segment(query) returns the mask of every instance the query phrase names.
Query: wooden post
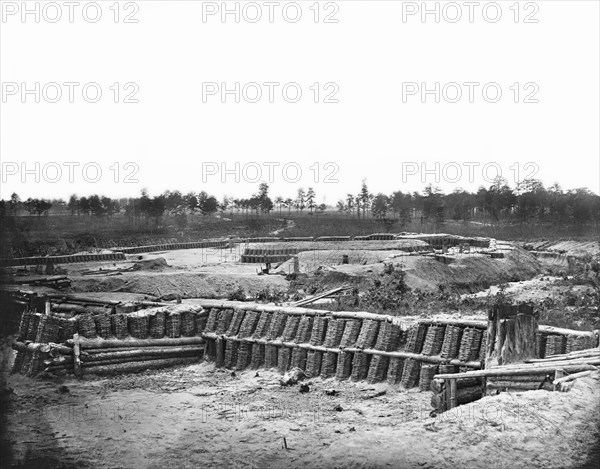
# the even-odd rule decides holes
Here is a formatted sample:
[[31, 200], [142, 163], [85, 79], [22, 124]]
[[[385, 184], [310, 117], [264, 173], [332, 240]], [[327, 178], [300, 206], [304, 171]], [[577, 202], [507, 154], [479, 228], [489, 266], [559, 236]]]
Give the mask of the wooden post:
[[82, 369], [80, 357], [80, 343], [79, 334], [75, 333], [73, 336], [73, 340], [74, 346], [73, 350], [74, 356], [74, 368], [75, 376], [79, 378], [82, 376]]
[[51, 303], [49, 299], [49, 298], [46, 297], [45, 300], [45, 313], [46, 315], [50, 315], [51, 313]]
[[450, 379], [449, 381], [450, 395], [449, 409], [451, 409], [457, 406], [457, 384], [456, 379]]
[[215, 365], [217, 367], [224, 367], [226, 342], [222, 335], [216, 338]]

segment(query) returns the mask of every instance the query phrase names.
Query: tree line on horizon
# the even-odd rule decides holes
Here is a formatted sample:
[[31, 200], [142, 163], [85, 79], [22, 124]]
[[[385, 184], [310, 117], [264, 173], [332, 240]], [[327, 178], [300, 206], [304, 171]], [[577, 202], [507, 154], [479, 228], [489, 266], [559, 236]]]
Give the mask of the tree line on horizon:
[[209, 218], [217, 212], [260, 217], [273, 213], [281, 215], [303, 214], [318, 215], [333, 209], [343, 215], [360, 219], [372, 218], [381, 220], [398, 219], [408, 222], [415, 218], [442, 223], [447, 220], [468, 221], [484, 219], [493, 222], [507, 220], [520, 222], [531, 221], [544, 221], [562, 224], [581, 224], [600, 221], [600, 197], [586, 188], [563, 190], [558, 183], [545, 188], [541, 181], [533, 179], [525, 180], [512, 189], [505, 179], [499, 178], [487, 188], [481, 186], [476, 193], [458, 189], [448, 194], [430, 184], [420, 192], [395, 191], [390, 194], [379, 193], [375, 194], [370, 191], [364, 179], [357, 194], [349, 193], [333, 207], [317, 203], [315, 190], [310, 186], [306, 191], [299, 187], [294, 197], [277, 196], [273, 200], [269, 195], [268, 183], [261, 183], [256, 193], [247, 198], [236, 198], [225, 196], [220, 200], [205, 191], [184, 193], [174, 189], [152, 197], [144, 188], [139, 197], [119, 199], [98, 195], [82, 196], [72, 195], [68, 201], [29, 198], [24, 201], [14, 192], [9, 200], [0, 200], [0, 218], [27, 213], [31, 216], [46, 216], [50, 213], [68, 213], [73, 216], [110, 217], [121, 214], [132, 219], [154, 219], [157, 225], [164, 215], [173, 215], [179, 226], [185, 226], [189, 215], [192, 219], [196, 213]]

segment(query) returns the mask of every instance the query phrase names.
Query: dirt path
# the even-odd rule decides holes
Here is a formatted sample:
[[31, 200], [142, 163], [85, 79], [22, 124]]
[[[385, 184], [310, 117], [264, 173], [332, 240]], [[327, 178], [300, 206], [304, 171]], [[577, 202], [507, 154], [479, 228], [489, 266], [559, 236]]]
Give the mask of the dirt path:
[[[101, 380], [64, 381], [70, 392], [60, 393], [59, 382], [33, 380], [18, 376], [9, 376], [9, 386], [15, 390], [4, 402], [3, 409], [11, 455], [4, 457], [17, 467], [90, 467], [110, 468], [219, 467], [483, 467], [576, 467], [581, 463], [598, 434], [600, 381], [597, 377], [579, 381], [570, 393], [550, 393], [539, 391], [486, 398], [470, 406], [461, 407], [461, 415], [450, 414], [434, 419], [429, 417], [429, 393], [412, 390], [408, 392], [383, 384], [374, 385], [317, 379], [310, 382], [310, 393], [300, 394], [298, 387], [280, 387], [279, 374], [261, 370], [234, 374], [203, 363], [181, 368]], [[336, 388], [338, 396], [325, 395], [328, 388]], [[379, 391], [387, 391], [385, 395], [369, 398]]]

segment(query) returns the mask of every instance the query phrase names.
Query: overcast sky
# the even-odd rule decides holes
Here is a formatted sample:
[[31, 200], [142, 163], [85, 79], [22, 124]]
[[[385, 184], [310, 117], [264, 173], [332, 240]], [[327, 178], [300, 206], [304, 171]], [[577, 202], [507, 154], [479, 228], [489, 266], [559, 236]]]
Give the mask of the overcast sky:
[[[586, 186], [598, 194], [600, 184], [599, 1], [559, 1], [493, 2], [426, 2], [429, 9], [439, 8], [439, 23], [434, 13], [421, 17], [422, 2], [380, 1], [292, 2], [226, 2], [232, 12], [239, 5], [239, 23], [234, 13], [221, 17], [222, 2], [162, 1], [111, 2], [98, 1], [99, 8], [84, 1], [72, 7], [62, 2], [26, 2], [33, 12], [22, 18], [22, 2], [2, 2], [0, 78], [2, 85], [0, 154], [2, 165], [1, 197], [8, 198], [14, 190], [22, 197], [64, 197], [96, 193], [117, 197], [138, 195], [143, 187], [155, 195], [167, 189], [249, 197], [261, 181], [270, 182], [273, 195], [293, 196], [299, 187], [315, 187], [319, 202], [334, 204], [348, 192], [357, 192], [364, 177], [372, 192], [415, 191], [430, 182], [447, 191], [488, 185], [499, 170], [511, 183], [531, 175], [549, 185], [558, 181], [564, 189]], [[232, 92], [222, 96], [223, 83]], [[33, 93], [23, 95], [23, 85]], [[423, 85], [432, 92], [422, 95]], [[97, 89], [102, 96], [94, 104]]]

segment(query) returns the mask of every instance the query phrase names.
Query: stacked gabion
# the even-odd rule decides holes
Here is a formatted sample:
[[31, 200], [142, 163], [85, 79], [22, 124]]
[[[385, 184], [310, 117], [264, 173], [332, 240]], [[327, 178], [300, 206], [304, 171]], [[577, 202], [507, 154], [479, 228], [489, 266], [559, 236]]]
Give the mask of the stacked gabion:
[[205, 332], [207, 333], [211, 333], [216, 332], [218, 316], [220, 311], [216, 308], [211, 308], [208, 313], [207, 322], [206, 321]]
[[308, 377], [317, 377], [320, 373], [323, 355], [324, 354], [320, 351], [309, 350], [307, 355], [306, 366], [305, 372]]
[[357, 348], [368, 349], [372, 348], [375, 344], [379, 330], [380, 326], [380, 321], [376, 320], [371, 320], [367, 319], [362, 321], [362, 325], [358, 336], [356, 340], [355, 345]]
[[310, 344], [314, 346], [318, 346], [322, 345], [325, 339], [326, 334], [327, 330], [327, 318], [323, 316], [316, 316], [314, 320], [313, 326], [311, 332], [310, 340]]
[[158, 309], [155, 314], [151, 315], [149, 319], [150, 337], [155, 338], [162, 338], [165, 334], [166, 313], [163, 309]]
[[255, 369], [259, 368], [265, 364], [265, 344], [255, 343], [252, 345], [251, 364], [251, 368]]
[[273, 314], [268, 312], [261, 312], [256, 328], [253, 334], [253, 338], [261, 338], [265, 337], [268, 333], [270, 329], [271, 321]]
[[548, 335], [546, 339], [545, 356], [553, 355], [558, 354], [564, 354], [566, 346], [566, 340], [565, 336], [559, 335]]
[[285, 373], [290, 367], [291, 350], [289, 347], [281, 347], [279, 351], [278, 358], [277, 368], [281, 373]]
[[300, 368], [301, 370], [305, 370], [307, 365], [307, 357], [308, 351], [303, 348], [296, 347], [292, 351], [291, 359], [291, 363], [290, 368]]
[[433, 378], [438, 372], [438, 365], [432, 364], [423, 364], [420, 369], [419, 388], [422, 391], [429, 391], [431, 382]]
[[387, 375], [387, 382], [390, 384], [396, 384], [400, 382], [402, 378], [404, 367], [405, 358], [395, 357], [391, 357], [389, 363]]
[[[67, 340], [72, 339], [74, 334], [76, 330], [76, 318], [66, 318], [58, 317], [60, 325], [58, 342], [61, 343], [65, 342]], [[127, 322], [125, 317], [125, 334], [127, 334]], [[112, 324], [112, 316], [115, 315], [111, 315], [111, 326]]]
[[165, 332], [167, 337], [172, 338], [176, 338], [180, 337], [181, 327], [181, 317], [180, 313], [175, 311], [171, 311], [166, 317], [165, 324]]
[[369, 383], [373, 383], [383, 381], [386, 376], [387, 371], [389, 363], [389, 357], [385, 356], [377, 355], [373, 355], [370, 364], [367, 379]]
[[273, 315], [270, 326], [267, 336], [267, 340], [273, 340], [281, 336], [286, 326], [287, 315], [276, 311]]
[[402, 383], [403, 387], [408, 389], [416, 386], [419, 381], [419, 377], [421, 365], [421, 362], [410, 358], [405, 360], [401, 383]]
[[233, 309], [222, 309], [218, 310], [218, 314], [216, 324], [215, 333], [219, 335], [223, 335], [228, 329], [233, 317]]
[[111, 326], [112, 332], [115, 337], [120, 340], [125, 339], [128, 335], [128, 325], [127, 314], [117, 313], [111, 316]]
[[59, 318], [55, 316], [51, 315], [43, 315], [40, 319], [37, 332], [35, 342], [42, 343], [57, 342], [59, 338], [59, 335], [61, 323]]
[[296, 315], [290, 315], [287, 320], [282, 336], [282, 341], [287, 342], [292, 341], [296, 334], [300, 320], [300, 317]]
[[428, 327], [422, 351], [422, 354], [432, 356], [440, 354], [442, 348], [445, 331], [445, 327], [440, 325], [432, 325]]
[[344, 348], [353, 346], [356, 342], [361, 328], [361, 321], [359, 320], [351, 319], [346, 321], [346, 323], [341, 341], [340, 342], [340, 347]]
[[244, 370], [250, 364], [251, 358], [252, 344], [248, 342], [240, 342], [237, 355], [237, 359], [236, 370]]
[[265, 347], [265, 368], [269, 369], [278, 367], [278, 357], [279, 347], [274, 345], [266, 344]]
[[407, 340], [405, 348], [405, 351], [413, 353], [420, 353], [422, 349], [427, 329], [426, 324], [418, 323], [410, 328], [407, 332]]
[[312, 325], [313, 321], [310, 316], [303, 316], [300, 320], [297, 331], [294, 341], [296, 343], [304, 343], [308, 342], [311, 336]]
[[109, 313], [102, 313], [93, 316], [95, 323], [97, 333], [101, 338], [105, 339], [109, 338], [112, 334], [111, 327], [111, 319]]
[[354, 353], [352, 364], [351, 380], [355, 381], [362, 380], [366, 379], [368, 374], [371, 356], [361, 352]]
[[237, 364], [238, 353], [240, 342], [233, 340], [227, 340], [226, 342], [224, 366], [227, 368], [234, 368]]
[[462, 330], [460, 327], [448, 325], [446, 328], [443, 342], [442, 346], [441, 357], [453, 359], [457, 358], [459, 352], [462, 335]]
[[225, 333], [226, 336], [230, 337], [237, 336], [245, 316], [245, 311], [240, 309], [236, 309], [233, 314], [232, 319]]
[[259, 319], [259, 313], [254, 311], [247, 311], [245, 315], [242, 323], [238, 332], [238, 338], [246, 338], [252, 336], [253, 333]]
[[184, 337], [192, 337], [196, 335], [196, 313], [193, 311], [182, 311], [180, 314], [180, 335]]
[[352, 353], [342, 351], [338, 355], [336, 371], [336, 379], [341, 380], [348, 379], [351, 375], [352, 366], [353, 358]]
[[462, 336], [461, 343], [459, 351], [458, 359], [465, 362], [477, 359], [481, 342], [482, 335], [482, 331], [480, 329], [467, 327], [464, 331]]
[[341, 340], [343, 336], [346, 325], [346, 321], [339, 319], [329, 319], [324, 343], [324, 347], [331, 348], [339, 347]]
[[148, 337], [149, 325], [149, 318], [147, 314], [144, 310], [141, 310], [128, 314], [128, 327], [130, 335], [135, 338], [140, 339], [145, 339]]
[[396, 351], [399, 345], [401, 337], [401, 329], [400, 325], [385, 321], [380, 326], [379, 332], [375, 346], [375, 349], [385, 351]]
[[321, 378], [328, 378], [332, 377], [336, 375], [338, 358], [337, 354], [332, 352], [325, 352], [322, 359], [320, 373]]
[[[81, 313], [76, 318], [76, 328], [78, 333], [82, 336], [88, 338], [96, 338], [96, 325], [94, 320], [91, 315], [86, 313]], [[35, 314], [30, 320], [30, 325], [32, 324], [36, 316]]]

